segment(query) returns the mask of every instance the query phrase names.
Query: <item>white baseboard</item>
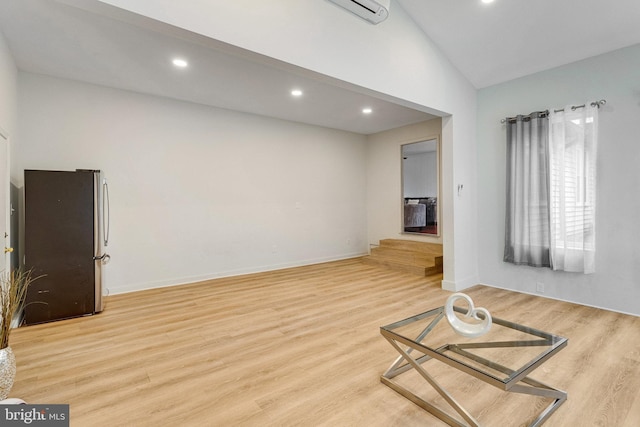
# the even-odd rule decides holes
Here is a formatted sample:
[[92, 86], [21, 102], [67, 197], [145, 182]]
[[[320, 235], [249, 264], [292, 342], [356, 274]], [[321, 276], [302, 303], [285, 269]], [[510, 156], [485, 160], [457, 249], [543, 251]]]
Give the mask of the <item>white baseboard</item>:
[[462, 280], [453, 281], [445, 280], [441, 280], [441, 289], [452, 292], [458, 292], [469, 288], [478, 284], [478, 279], [475, 275]]
[[224, 271], [203, 275], [175, 278], [159, 281], [140, 283], [116, 287], [109, 287], [106, 295], [113, 295], [141, 291], [166, 287], [184, 285], [209, 280], [243, 275], [284, 269], [324, 263], [361, 257], [367, 255], [366, 251], [365, 253], [358, 253], [346, 254], [342, 256], [321, 258], [288, 263], [277, 264], [252, 268], [241, 269]]
[[640, 314], [627, 312], [585, 303], [579, 301], [564, 299], [543, 294], [519, 290], [509, 289], [509, 288], [491, 285], [490, 284], [480, 283], [480, 285], [493, 288], [529, 295], [531, 295], [543, 298], [570, 303], [603, 310], [632, 316], [636, 317], [640, 317]]

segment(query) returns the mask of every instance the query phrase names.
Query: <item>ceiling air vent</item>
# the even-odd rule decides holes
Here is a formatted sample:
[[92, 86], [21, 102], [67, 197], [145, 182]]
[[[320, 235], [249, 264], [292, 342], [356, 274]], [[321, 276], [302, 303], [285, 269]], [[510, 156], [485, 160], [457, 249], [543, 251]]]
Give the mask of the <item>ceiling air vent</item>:
[[373, 24], [377, 24], [385, 20], [388, 16], [388, 12], [390, 4], [390, 0], [328, 0], [334, 3], [349, 11]]

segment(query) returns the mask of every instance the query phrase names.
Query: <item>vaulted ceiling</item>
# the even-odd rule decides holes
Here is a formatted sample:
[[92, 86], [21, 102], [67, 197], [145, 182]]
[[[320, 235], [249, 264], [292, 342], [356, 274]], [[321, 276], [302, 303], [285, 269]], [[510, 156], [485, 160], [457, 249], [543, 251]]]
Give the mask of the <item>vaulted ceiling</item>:
[[485, 87], [629, 46], [640, 43], [640, 0], [498, 0], [488, 3], [478, 0], [397, 0], [429, 37], [439, 46], [454, 65], [478, 88]]

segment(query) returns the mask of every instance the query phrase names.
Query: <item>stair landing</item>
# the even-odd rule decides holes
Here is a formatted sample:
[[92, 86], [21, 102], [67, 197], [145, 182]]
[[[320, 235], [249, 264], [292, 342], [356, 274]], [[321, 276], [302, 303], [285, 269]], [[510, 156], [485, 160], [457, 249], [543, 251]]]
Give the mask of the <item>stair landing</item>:
[[362, 258], [362, 262], [369, 265], [376, 265], [420, 275], [425, 276], [442, 273], [443, 267], [442, 244], [396, 239], [384, 239], [380, 241], [379, 246], [371, 249], [371, 254]]

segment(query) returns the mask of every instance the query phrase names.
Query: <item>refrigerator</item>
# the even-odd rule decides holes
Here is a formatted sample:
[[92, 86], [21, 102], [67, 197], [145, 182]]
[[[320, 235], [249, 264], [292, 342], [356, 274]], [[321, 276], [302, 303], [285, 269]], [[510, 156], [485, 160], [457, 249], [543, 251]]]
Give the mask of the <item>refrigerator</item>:
[[109, 207], [108, 186], [100, 171], [79, 169], [72, 171], [24, 170], [24, 267], [32, 270], [32, 277], [39, 277], [28, 287], [24, 312], [24, 323], [29, 325], [99, 313], [104, 309], [103, 291], [105, 266], [111, 258], [106, 251], [109, 241]]

